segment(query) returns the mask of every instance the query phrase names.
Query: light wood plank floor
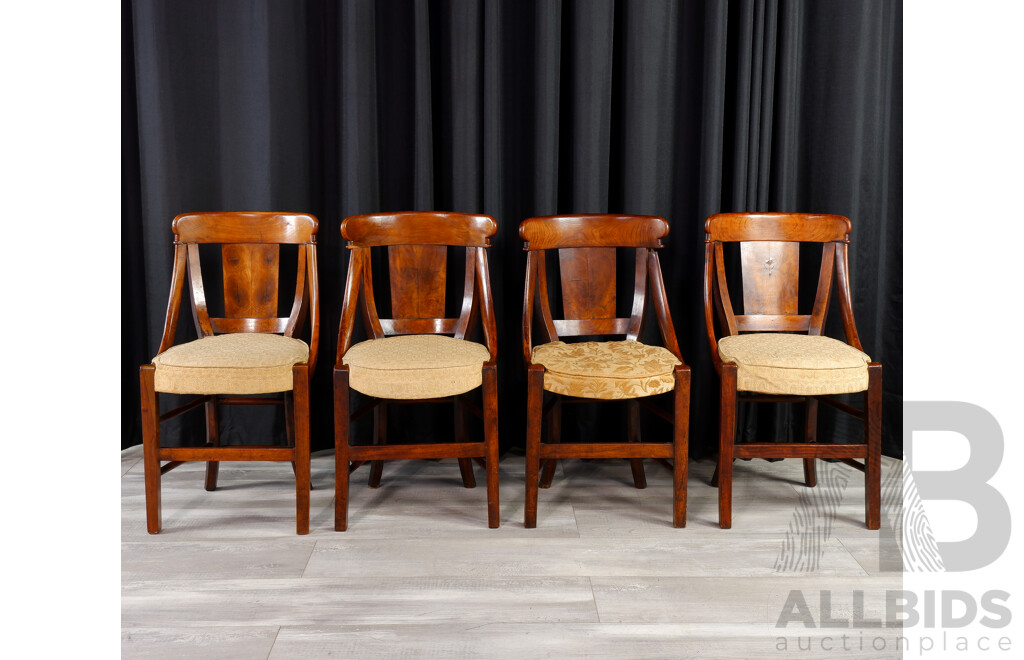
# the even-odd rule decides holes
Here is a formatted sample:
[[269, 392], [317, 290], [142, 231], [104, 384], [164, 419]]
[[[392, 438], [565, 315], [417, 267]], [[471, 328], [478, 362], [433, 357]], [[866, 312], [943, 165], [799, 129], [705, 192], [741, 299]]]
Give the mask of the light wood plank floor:
[[[311, 534], [294, 535], [294, 491], [290, 465], [270, 463], [223, 463], [217, 492], [203, 490], [202, 463], [183, 466], [163, 476], [163, 533], [146, 534], [141, 446], [122, 451], [122, 649], [124, 658], [544, 658], [896, 658], [899, 628], [872, 628], [871, 620], [886, 622], [885, 591], [903, 588], [900, 557], [893, 530], [903, 491], [886, 498], [881, 533], [863, 527], [863, 475], [846, 466], [818, 461], [819, 487], [803, 487], [801, 461], [736, 461], [733, 530], [717, 529], [717, 491], [708, 484], [714, 465], [709, 461], [691, 461], [687, 529], [671, 528], [671, 474], [658, 463], [646, 462], [649, 487], [633, 489], [627, 461], [562, 461], [552, 488], [540, 492], [538, 528], [523, 529], [524, 461], [520, 452], [509, 452], [501, 460], [501, 529], [487, 529], [483, 471], [477, 467], [478, 488], [463, 489], [455, 460], [387, 463], [381, 489], [367, 489], [365, 467], [353, 474], [349, 532], [333, 532], [333, 456], [330, 451], [314, 453]], [[819, 624], [823, 616], [850, 621], [847, 628], [807, 628], [797, 620], [778, 628], [781, 612], [794, 612], [793, 590]], [[901, 461], [883, 458], [886, 485], [900, 485]], [[831, 600], [822, 613], [822, 591]]]

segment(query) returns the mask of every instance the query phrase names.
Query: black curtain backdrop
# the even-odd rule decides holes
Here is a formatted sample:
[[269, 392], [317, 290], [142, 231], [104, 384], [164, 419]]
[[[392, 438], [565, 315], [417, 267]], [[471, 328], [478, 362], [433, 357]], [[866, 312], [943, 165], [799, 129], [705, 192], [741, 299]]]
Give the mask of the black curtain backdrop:
[[[691, 395], [691, 455], [713, 456], [717, 440], [717, 384], [704, 331], [702, 304], [703, 222], [718, 211], [800, 211], [843, 214], [853, 221], [851, 260], [855, 314], [865, 350], [884, 365], [884, 452], [902, 456], [902, 2], [884, 0], [616, 0], [306, 0], [138, 0], [122, 4], [122, 448], [141, 442], [137, 367], [151, 358], [159, 343], [170, 284], [173, 216], [186, 211], [263, 210], [312, 212], [320, 219], [321, 352], [313, 384], [313, 449], [333, 447], [331, 376], [347, 254], [338, 230], [342, 218], [358, 213], [407, 210], [482, 212], [497, 218], [499, 231], [490, 254], [500, 342], [500, 423], [503, 448], [523, 446], [526, 393], [520, 327], [525, 258], [516, 231], [524, 217], [556, 213], [617, 212], [663, 215], [672, 226], [661, 260], [680, 346], [694, 373]], [[270, 442], [280, 438], [280, 413], [247, 408], [224, 416], [224, 441]], [[743, 435], [787, 439], [800, 420], [799, 411], [742, 410]], [[566, 435], [608, 435], [623, 428], [614, 413], [587, 408], [566, 419]], [[162, 426], [165, 445], [199, 441], [202, 415]], [[860, 428], [822, 410], [823, 431], [850, 441]], [[186, 312], [178, 332], [182, 341], [196, 336]], [[415, 424], [420, 435], [444, 432], [444, 424]], [[828, 320], [831, 336], [840, 336], [837, 308]], [[649, 421], [644, 433], [668, 433], [660, 421]]]

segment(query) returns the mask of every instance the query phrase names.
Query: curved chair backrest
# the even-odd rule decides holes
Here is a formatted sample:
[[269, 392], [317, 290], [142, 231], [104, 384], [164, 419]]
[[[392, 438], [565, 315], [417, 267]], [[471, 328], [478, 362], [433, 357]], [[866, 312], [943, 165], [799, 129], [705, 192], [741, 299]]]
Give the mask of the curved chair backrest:
[[[681, 359], [669, 311], [657, 251], [669, 230], [668, 221], [656, 216], [584, 214], [528, 218], [520, 226], [519, 233], [528, 254], [523, 321], [524, 353], [528, 364], [531, 360], [534, 307], [538, 311], [545, 342], [557, 341], [561, 337], [620, 335], [635, 341], [641, 332], [648, 292], [653, 296], [660, 329], [667, 348]], [[632, 306], [628, 317], [618, 317], [616, 287], [617, 248], [633, 248], [635, 252], [635, 269]], [[561, 297], [563, 313], [561, 318], [555, 318], [548, 294], [548, 277], [547, 250], [557, 250]]]
[[[351, 250], [339, 331], [337, 359], [339, 363], [351, 344], [356, 307], [361, 295], [363, 313], [367, 334], [374, 338], [408, 334], [447, 334], [463, 340], [472, 332], [479, 309], [486, 343], [493, 361], [497, 356], [496, 329], [486, 250], [497, 229], [495, 220], [487, 215], [429, 212], [403, 212], [352, 216], [342, 221], [341, 232]], [[465, 274], [458, 317], [447, 316], [448, 247], [465, 248]], [[391, 318], [382, 318], [379, 312], [373, 282], [373, 255], [377, 248], [386, 248]]]
[[[237, 332], [269, 333], [295, 336], [302, 331], [308, 316], [311, 330], [310, 366], [315, 362], [318, 328], [318, 292], [316, 258], [317, 219], [309, 214], [264, 212], [213, 212], [180, 214], [172, 222], [175, 250], [171, 295], [160, 353], [172, 344], [187, 270], [194, 322], [200, 337]], [[223, 317], [212, 317], [207, 302], [209, 287], [204, 283], [200, 248], [201, 244], [220, 244], [223, 291]], [[297, 245], [297, 261], [294, 295], [288, 316], [279, 317], [278, 300], [280, 287], [281, 245]]]
[[[847, 340], [851, 345], [861, 349], [853, 320], [848, 267], [848, 246], [851, 223], [845, 216], [789, 213], [723, 213], [710, 216], [706, 222], [704, 293], [705, 320], [713, 354], [717, 356], [717, 339], [714, 327], [714, 316], [718, 318], [721, 335], [735, 335], [741, 332], [799, 332], [815, 335], [822, 334], [833, 283], [836, 282]], [[800, 243], [822, 243], [821, 262], [814, 301], [810, 314], [800, 314], [798, 308]], [[725, 243], [739, 243], [739, 261], [742, 283], [742, 314], [736, 314], [726, 275]]]

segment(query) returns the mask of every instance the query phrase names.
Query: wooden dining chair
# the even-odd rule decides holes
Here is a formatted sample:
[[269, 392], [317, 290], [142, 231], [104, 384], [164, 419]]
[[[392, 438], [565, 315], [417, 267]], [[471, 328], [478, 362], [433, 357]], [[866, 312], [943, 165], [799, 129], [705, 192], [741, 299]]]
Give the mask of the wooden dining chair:
[[[706, 222], [704, 293], [705, 324], [713, 361], [720, 378], [720, 423], [718, 467], [713, 482], [719, 489], [719, 527], [731, 528], [733, 458], [803, 458], [806, 486], [816, 485], [814, 458], [835, 459], [865, 472], [865, 503], [867, 528], [880, 528], [881, 413], [881, 365], [865, 354], [854, 323], [848, 260], [850, 221], [843, 216], [787, 213], [725, 213], [710, 216]], [[736, 443], [737, 401], [806, 403], [803, 442], [770, 442]], [[817, 438], [817, 414], [819, 401], [864, 421], [865, 443], [820, 443]], [[821, 261], [813, 304], [801, 312], [799, 302], [800, 244], [821, 244]], [[839, 302], [846, 342], [822, 334], [834, 283]], [[734, 262], [727, 265], [725, 244], [739, 243], [737, 258], [743, 293], [731, 296], [726, 274]], [[864, 409], [856, 409], [834, 396], [864, 391]], [[733, 300], [742, 300], [742, 313], [735, 311]]]
[[[528, 378], [525, 527], [537, 527], [538, 489], [550, 487], [557, 458], [630, 458], [635, 488], [647, 486], [642, 458], [670, 461], [673, 474], [673, 526], [685, 527], [690, 371], [681, 357], [669, 309], [657, 251], [670, 228], [664, 218], [649, 216], [590, 214], [527, 218], [520, 226], [519, 233], [528, 253], [523, 316], [523, 348]], [[602, 400], [627, 400], [627, 442], [561, 442], [561, 403], [593, 402]], [[632, 299], [628, 317], [617, 312], [616, 273], [620, 252], [635, 256]], [[673, 425], [671, 442], [641, 442], [639, 421], [640, 403]], [[664, 347], [639, 342], [649, 296], [652, 302]], [[649, 402], [649, 396], [672, 392], [671, 413]], [[556, 320], [551, 303], [553, 294], [560, 294], [563, 316]], [[548, 275], [549, 254], [559, 276], [557, 281]], [[548, 441], [542, 442], [543, 416], [548, 417]], [[534, 343], [535, 311], [542, 342]], [[562, 341], [583, 337], [591, 341]], [[552, 394], [544, 405], [545, 391]]]
[[[318, 342], [318, 296], [315, 240], [318, 222], [312, 215], [262, 212], [186, 213], [175, 218], [172, 227], [175, 238], [171, 291], [162, 338], [157, 355], [140, 369], [147, 525], [149, 533], [161, 532], [161, 476], [186, 461], [206, 461], [206, 491], [216, 490], [219, 461], [289, 461], [293, 465], [296, 481], [296, 533], [309, 533], [310, 450], [309, 439], [309, 378], [315, 366]], [[217, 412], [221, 405], [284, 405], [288, 446], [221, 445]], [[160, 423], [200, 407], [206, 408], [206, 445], [195, 447], [161, 447]], [[193, 318], [199, 339], [174, 345], [183, 291], [188, 284]], [[294, 282], [281, 276], [282, 250], [297, 262], [291, 307], [286, 317], [279, 310], [279, 289]], [[210, 280], [222, 279], [222, 295], [219, 299], [210, 283], [204, 281], [200, 258], [218, 261], [205, 245], [219, 244], [220, 263]], [[156, 393], [198, 396], [161, 415]], [[308, 341], [300, 339], [308, 326]]]
[[[335, 530], [346, 531], [348, 518], [349, 472], [370, 461], [369, 487], [379, 487], [383, 460], [458, 458], [464, 486], [474, 488], [473, 458], [485, 465], [489, 528], [499, 527], [498, 462], [497, 336], [486, 249], [498, 225], [488, 216], [457, 213], [405, 212], [351, 216], [341, 224], [341, 234], [348, 242], [350, 256], [343, 301], [334, 374], [336, 485]], [[436, 403], [454, 401], [456, 417], [454, 442], [407, 444], [389, 443], [386, 434], [387, 407], [412, 402]], [[350, 422], [372, 411], [375, 417], [373, 445], [355, 445], [350, 442]], [[450, 265], [455, 279], [462, 254], [466, 259], [457, 310], [449, 308], [446, 293]], [[483, 442], [468, 442], [465, 409], [483, 418]], [[361, 311], [368, 340], [352, 344], [357, 306]], [[353, 413], [350, 409], [350, 389], [372, 397], [369, 403]], [[389, 292], [374, 289], [374, 274], [386, 274]], [[482, 387], [482, 409], [464, 395]], [[390, 318], [381, 318], [377, 301], [390, 302]], [[472, 340], [478, 325], [482, 331], [484, 344]]]

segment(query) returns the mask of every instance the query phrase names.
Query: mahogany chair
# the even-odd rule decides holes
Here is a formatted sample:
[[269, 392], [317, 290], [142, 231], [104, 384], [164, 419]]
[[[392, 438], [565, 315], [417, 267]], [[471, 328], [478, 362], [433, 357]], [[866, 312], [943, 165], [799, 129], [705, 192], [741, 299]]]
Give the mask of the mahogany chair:
[[[528, 372], [525, 527], [537, 527], [538, 489], [550, 487], [557, 458], [630, 458], [635, 488], [647, 487], [642, 458], [673, 462], [673, 526], [685, 527], [690, 371], [681, 357], [667, 301], [657, 250], [670, 227], [661, 217], [590, 214], [528, 218], [520, 225], [519, 234], [528, 253], [523, 316], [523, 350]], [[628, 399], [627, 442], [560, 442], [561, 404]], [[631, 310], [629, 317], [618, 317], [616, 301], [616, 264], [620, 252], [635, 254]], [[673, 425], [671, 443], [641, 442], [638, 412], [641, 403]], [[652, 301], [664, 347], [639, 343], [649, 295]], [[549, 292], [548, 251], [558, 264], [560, 291], [563, 318], [554, 318]], [[672, 391], [672, 413], [650, 403], [647, 397]], [[535, 345], [533, 331], [535, 309], [543, 343]], [[541, 442], [543, 416], [548, 415], [548, 442]], [[598, 340], [565, 343], [563, 339], [580, 337]], [[545, 406], [543, 401], [545, 391], [553, 394]], [[623, 338], [609, 342], [608, 336]]]
[[[335, 530], [346, 531], [348, 519], [349, 472], [370, 461], [369, 487], [379, 487], [383, 460], [458, 458], [465, 488], [475, 487], [472, 458], [486, 466], [488, 526], [499, 527], [497, 391], [497, 336], [486, 250], [498, 225], [488, 216], [456, 213], [408, 212], [351, 216], [342, 223], [341, 232], [351, 250], [340, 323], [334, 377], [336, 472]], [[449, 401], [455, 402], [455, 442], [389, 445], [386, 435], [387, 408], [395, 404], [419, 402], [434, 403]], [[446, 313], [450, 247], [457, 271], [460, 251], [466, 257], [457, 318]], [[373, 445], [350, 444], [350, 422], [371, 411], [375, 412]], [[380, 317], [373, 281], [375, 255], [379, 272], [388, 274], [391, 318]], [[484, 438], [482, 442], [468, 442], [464, 408], [483, 418]], [[362, 313], [368, 339], [352, 345], [357, 303]], [[355, 413], [350, 412], [350, 389], [373, 398]], [[482, 410], [464, 395], [482, 386]], [[478, 325], [482, 326], [484, 345], [470, 340]]]
[[[720, 429], [718, 466], [713, 482], [719, 489], [719, 527], [731, 528], [732, 466], [734, 458], [803, 458], [806, 486], [816, 486], [814, 458], [836, 459], [865, 472], [867, 528], [880, 528], [881, 411], [881, 365], [865, 355], [856, 330], [851, 299], [848, 254], [850, 221], [843, 216], [781, 213], [727, 213], [713, 215], [706, 220], [704, 295], [705, 321], [713, 361], [720, 378]], [[735, 443], [737, 401], [806, 402], [803, 442], [773, 442]], [[818, 443], [817, 438], [817, 413], [819, 401], [864, 421], [865, 443]], [[821, 244], [821, 262], [813, 306], [801, 313], [798, 306], [800, 243]], [[738, 263], [742, 279], [742, 313], [736, 313], [727, 280], [726, 251], [722, 244], [739, 243]], [[839, 302], [846, 342], [822, 335], [834, 282]], [[859, 410], [837, 399], [834, 395], [864, 392], [864, 408]], [[715, 315], [720, 327], [716, 334]]]
[[[296, 476], [296, 533], [309, 533], [310, 450], [309, 445], [309, 378], [315, 366], [318, 342], [318, 296], [315, 240], [318, 222], [311, 214], [214, 212], [178, 215], [173, 221], [174, 259], [170, 297], [160, 348], [151, 363], [140, 367], [145, 482], [148, 532], [161, 532], [161, 475], [187, 461], [207, 461], [205, 490], [216, 489], [219, 461], [290, 461]], [[284, 405], [288, 446], [221, 446], [217, 412], [221, 405]], [[160, 423], [202, 406], [206, 415], [206, 446], [173, 448], [161, 446]], [[204, 284], [200, 255], [205, 244], [220, 244], [223, 301], [206, 300], [212, 289]], [[279, 289], [292, 283], [280, 277], [281, 248], [294, 253], [297, 264], [290, 313], [281, 318], [278, 306]], [[199, 339], [173, 345], [186, 281], [189, 285], [192, 312]], [[160, 414], [157, 392], [198, 396], [189, 402]], [[308, 342], [298, 339], [308, 325]], [[223, 317], [212, 317], [211, 312], [223, 311]]]

